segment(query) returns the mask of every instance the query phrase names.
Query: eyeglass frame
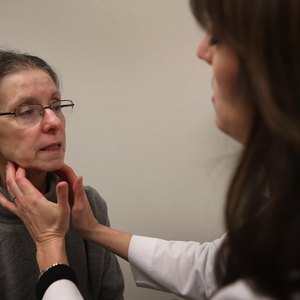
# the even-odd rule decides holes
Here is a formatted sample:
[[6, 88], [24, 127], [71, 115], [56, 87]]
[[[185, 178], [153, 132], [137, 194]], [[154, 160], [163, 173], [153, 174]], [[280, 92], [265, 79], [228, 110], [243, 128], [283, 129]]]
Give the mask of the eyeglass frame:
[[70, 104], [60, 105], [60, 108], [67, 107], [72, 107], [72, 110], [75, 105], [72, 100], [59, 100], [52, 103], [48, 106], [43, 107], [41, 104], [26, 104], [16, 107], [14, 111], [12, 112], [0, 112], [0, 116], [13, 115], [17, 118], [20, 115], [17, 115], [17, 110], [22, 107], [27, 106], [33, 105], [42, 107], [41, 108], [40, 111], [40, 115], [43, 117], [45, 109], [49, 109], [55, 113], [55, 112], [52, 108], [54, 104], [59, 103], [65, 102], [66, 101], [70, 102]]

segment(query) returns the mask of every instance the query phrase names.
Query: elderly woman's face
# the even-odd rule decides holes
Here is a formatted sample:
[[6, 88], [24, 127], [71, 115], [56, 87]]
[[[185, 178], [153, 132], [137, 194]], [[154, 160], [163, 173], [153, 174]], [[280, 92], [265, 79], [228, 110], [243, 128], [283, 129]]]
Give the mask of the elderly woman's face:
[[[0, 116], [0, 166], [4, 167], [7, 161], [10, 160], [23, 168], [44, 171], [53, 171], [58, 169], [63, 165], [66, 144], [65, 139], [65, 122], [64, 118], [57, 115], [50, 109], [45, 109], [41, 121], [34, 124], [19, 124], [14, 116]], [[33, 69], [16, 72], [8, 75], [3, 78], [0, 83], [0, 112], [13, 112], [15, 108], [25, 104], [39, 104], [45, 107], [60, 99], [60, 94], [58, 89], [53, 81], [48, 74], [39, 69]]]

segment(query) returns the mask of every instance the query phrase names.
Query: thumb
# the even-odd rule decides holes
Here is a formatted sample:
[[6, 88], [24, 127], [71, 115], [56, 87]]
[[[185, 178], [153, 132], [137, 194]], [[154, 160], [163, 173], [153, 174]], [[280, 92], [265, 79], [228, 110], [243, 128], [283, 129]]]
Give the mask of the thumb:
[[79, 177], [78, 176], [74, 182], [73, 186], [74, 198], [74, 202], [76, 202], [76, 204], [81, 204], [78, 202], [82, 202], [84, 201], [86, 196], [85, 191], [83, 185], [83, 178], [84, 177], [80, 176]]
[[70, 185], [74, 185], [73, 184], [77, 177], [72, 168], [65, 164], [62, 165], [61, 169], [60, 169], [55, 172], [61, 179], [67, 181]]
[[64, 211], [69, 211], [70, 209], [69, 201], [68, 196], [69, 192], [68, 191], [68, 184], [65, 182], [59, 182], [56, 187], [57, 199], [57, 203], [59, 207], [63, 208]]

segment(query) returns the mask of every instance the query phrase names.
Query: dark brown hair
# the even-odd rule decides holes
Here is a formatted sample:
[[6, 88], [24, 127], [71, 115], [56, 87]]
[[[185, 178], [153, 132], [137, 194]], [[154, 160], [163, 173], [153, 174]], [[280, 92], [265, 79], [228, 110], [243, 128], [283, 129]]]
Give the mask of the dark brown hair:
[[228, 191], [225, 212], [225, 222], [228, 233], [226, 241], [220, 250], [216, 264], [217, 281], [220, 287], [233, 282], [238, 279], [245, 279], [253, 282], [254, 286], [279, 299], [289, 299], [295, 292], [300, 290], [300, 37], [300, 2], [296, 0], [190, 0], [193, 13], [200, 25], [207, 30], [220, 42], [234, 50], [239, 58], [244, 92], [254, 109], [254, 117], [251, 132]]

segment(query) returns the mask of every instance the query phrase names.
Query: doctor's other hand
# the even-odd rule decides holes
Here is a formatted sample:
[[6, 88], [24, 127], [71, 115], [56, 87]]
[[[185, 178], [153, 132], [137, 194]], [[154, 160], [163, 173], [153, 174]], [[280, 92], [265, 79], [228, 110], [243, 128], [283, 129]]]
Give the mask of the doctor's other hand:
[[57, 203], [49, 201], [38, 191], [26, 177], [26, 173], [24, 169], [20, 167], [15, 168], [14, 164], [12, 162], [8, 162], [6, 169], [6, 181], [7, 189], [11, 195], [14, 195], [14, 201], [8, 201], [1, 193], [0, 198], [0, 203], [11, 212], [18, 216], [23, 221], [35, 242], [39, 244], [45, 242], [49, 239], [57, 237], [64, 237], [69, 227], [70, 208], [67, 200], [68, 198], [68, 186], [66, 182], [61, 182], [56, 186], [57, 198]]
[[0, 193], [0, 204], [19, 217], [24, 223], [36, 245], [37, 249], [37, 258], [41, 270], [49, 265], [51, 261], [59, 258], [60, 261], [67, 263], [67, 259], [64, 252], [64, 243], [65, 235], [69, 228], [70, 212], [70, 207], [68, 201], [68, 184], [65, 182], [58, 183], [56, 187], [57, 197], [57, 204], [46, 199], [32, 184], [26, 177], [26, 173], [24, 169], [20, 167], [16, 168], [12, 162], [8, 162], [6, 169], [6, 181], [7, 189], [13, 197], [13, 201], [10, 201]]

